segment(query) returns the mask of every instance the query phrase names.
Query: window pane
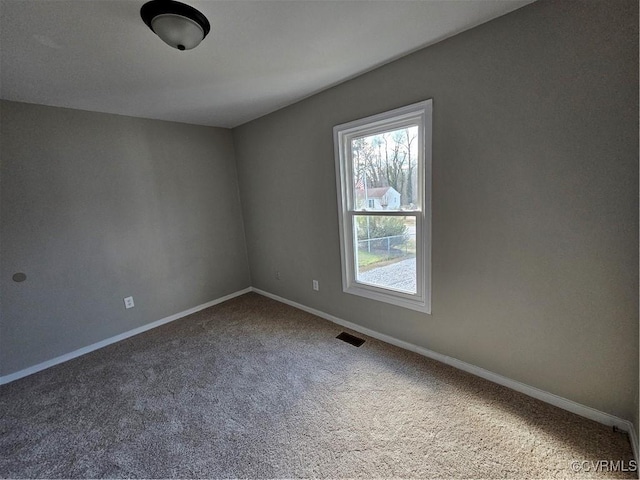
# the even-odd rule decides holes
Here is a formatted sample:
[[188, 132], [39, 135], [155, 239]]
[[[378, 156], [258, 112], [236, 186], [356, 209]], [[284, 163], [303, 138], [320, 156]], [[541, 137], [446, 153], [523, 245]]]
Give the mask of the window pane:
[[373, 135], [351, 139], [351, 143], [354, 202], [354, 210], [417, 210], [421, 209], [420, 200], [418, 166], [419, 151], [418, 126], [415, 125]]
[[379, 287], [413, 294], [417, 294], [416, 247], [416, 218], [412, 216], [400, 217], [394, 216], [354, 215], [354, 243], [356, 270], [356, 281]]

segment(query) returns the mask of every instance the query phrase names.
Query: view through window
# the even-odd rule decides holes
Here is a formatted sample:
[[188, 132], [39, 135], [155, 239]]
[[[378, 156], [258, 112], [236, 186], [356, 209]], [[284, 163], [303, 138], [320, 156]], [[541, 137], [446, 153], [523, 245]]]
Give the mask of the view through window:
[[[417, 169], [418, 165], [418, 127], [415, 125], [350, 140], [354, 187], [353, 191], [355, 210], [388, 211], [416, 210], [420, 205]], [[365, 214], [355, 216], [354, 226], [357, 245], [355, 251], [357, 269], [356, 281], [415, 294], [417, 290], [416, 255], [416, 222], [414, 216], [382, 216]]]

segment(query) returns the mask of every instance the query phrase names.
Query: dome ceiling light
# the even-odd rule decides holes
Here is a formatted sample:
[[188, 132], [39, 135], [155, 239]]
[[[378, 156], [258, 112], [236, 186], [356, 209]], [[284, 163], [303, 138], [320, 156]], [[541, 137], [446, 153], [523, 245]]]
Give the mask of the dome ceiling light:
[[206, 36], [210, 30], [210, 24], [206, 17], [196, 9], [190, 6], [174, 0], [151, 0], [143, 5], [140, 11], [141, 16], [146, 25], [166, 43], [172, 47], [182, 51], [195, 48]]

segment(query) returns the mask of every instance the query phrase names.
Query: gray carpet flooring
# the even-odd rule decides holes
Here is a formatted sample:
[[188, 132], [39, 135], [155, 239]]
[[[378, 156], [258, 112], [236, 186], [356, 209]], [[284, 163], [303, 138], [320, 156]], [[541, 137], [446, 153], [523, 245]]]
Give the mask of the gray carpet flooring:
[[370, 338], [359, 349], [334, 338], [345, 329], [306, 313], [255, 294], [248, 294], [4, 386], [0, 387], [0, 476], [20, 478], [277, 478], [288, 477], [357, 478], [634, 478], [633, 472], [573, 471], [570, 462], [632, 461], [632, 452], [626, 435], [461, 371]]

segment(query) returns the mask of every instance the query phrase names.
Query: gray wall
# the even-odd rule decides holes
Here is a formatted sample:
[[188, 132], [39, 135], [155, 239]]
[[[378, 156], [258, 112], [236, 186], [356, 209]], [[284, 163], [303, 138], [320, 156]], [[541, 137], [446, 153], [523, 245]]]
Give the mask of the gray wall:
[[[0, 375], [8, 374], [250, 286], [239, 198], [232, 137], [229, 130], [2, 101], [0, 105], [1, 123], [1, 274]], [[25, 272], [28, 280], [17, 284], [10, 279], [15, 272]], [[133, 295], [136, 307], [125, 311], [123, 297]]]
[[[572, 400], [627, 419], [634, 418], [638, 366], [638, 1], [540, 1], [233, 130], [253, 286], [375, 330], [459, 359]], [[433, 98], [433, 312], [431, 316], [342, 293], [332, 126], [428, 98]], [[320, 280], [320, 292], [312, 292], [311, 279]], [[281, 271], [281, 281], [275, 280], [275, 269]]]

